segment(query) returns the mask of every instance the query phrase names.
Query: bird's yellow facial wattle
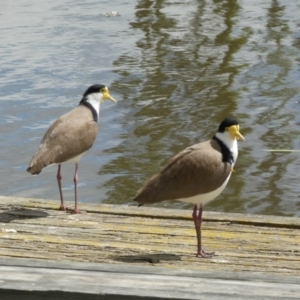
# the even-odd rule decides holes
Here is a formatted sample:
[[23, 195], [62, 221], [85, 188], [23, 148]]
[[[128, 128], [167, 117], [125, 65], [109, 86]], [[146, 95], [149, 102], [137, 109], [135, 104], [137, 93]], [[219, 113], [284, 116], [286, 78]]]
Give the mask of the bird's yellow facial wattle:
[[239, 131], [239, 125], [233, 125], [227, 128], [227, 129], [229, 133], [233, 140], [236, 139], [238, 140], [241, 139], [244, 141], [245, 141], [245, 139], [241, 133]]
[[108, 89], [109, 88], [105, 87], [100, 90], [100, 91], [102, 94], [102, 102], [106, 100], [107, 99], [113, 101], [111, 102], [116, 102], [116, 100], [109, 94]]

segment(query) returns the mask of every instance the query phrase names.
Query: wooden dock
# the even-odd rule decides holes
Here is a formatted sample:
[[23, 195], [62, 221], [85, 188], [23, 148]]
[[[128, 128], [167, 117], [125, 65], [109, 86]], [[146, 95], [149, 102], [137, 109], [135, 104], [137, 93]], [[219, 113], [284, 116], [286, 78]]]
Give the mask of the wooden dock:
[[59, 201], [6, 197], [0, 197], [0, 299], [65, 299], [199, 299], [300, 299], [300, 218], [221, 213], [204, 211], [203, 242], [205, 251], [215, 251], [216, 255], [211, 259], [196, 258], [196, 238], [190, 210], [161, 209], [148, 207], [80, 204], [80, 208], [84, 213], [76, 215], [58, 211]]

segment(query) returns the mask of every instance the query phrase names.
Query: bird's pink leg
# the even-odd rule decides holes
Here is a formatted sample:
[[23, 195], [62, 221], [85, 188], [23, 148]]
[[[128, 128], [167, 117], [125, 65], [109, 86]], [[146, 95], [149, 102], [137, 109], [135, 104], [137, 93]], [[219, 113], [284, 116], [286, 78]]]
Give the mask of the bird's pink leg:
[[201, 230], [202, 218], [203, 206], [204, 205], [200, 204], [199, 213], [197, 205], [194, 206], [194, 208], [192, 216], [194, 221], [197, 237], [197, 252], [196, 256], [198, 257], [200, 256], [204, 258], [210, 258], [214, 255], [214, 251], [213, 253], [205, 253], [203, 249], [202, 250], [201, 239]]
[[61, 164], [59, 164], [58, 167], [57, 176], [57, 180], [59, 188], [60, 197], [61, 201], [61, 207], [60, 205], [59, 210], [61, 210], [65, 211], [66, 209], [64, 205], [63, 195], [61, 185], [61, 180], [62, 178], [60, 172], [61, 168]]
[[75, 208], [73, 209], [67, 208], [67, 210], [74, 214], [80, 213], [79, 209], [78, 211], [77, 198], [77, 191], [78, 175], [78, 163], [76, 163], [75, 172], [73, 181], [74, 181], [75, 198]]

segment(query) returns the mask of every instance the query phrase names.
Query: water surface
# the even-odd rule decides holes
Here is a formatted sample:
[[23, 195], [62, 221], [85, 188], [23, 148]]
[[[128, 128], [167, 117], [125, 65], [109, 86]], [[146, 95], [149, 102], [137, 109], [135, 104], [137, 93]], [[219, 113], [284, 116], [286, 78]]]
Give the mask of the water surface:
[[[47, 168], [38, 176], [31, 176], [25, 172], [29, 161], [49, 125], [59, 116], [76, 106], [86, 88], [93, 83], [105, 83], [118, 103], [102, 103], [99, 124], [99, 133], [93, 148], [82, 157], [79, 169], [79, 197], [81, 202], [98, 202], [128, 204], [143, 181], [160, 169], [171, 156], [188, 146], [211, 138], [222, 120], [229, 115], [238, 118], [246, 142], [239, 143], [240, 151], [234, 174], [224, 192], [205, 208], [219, 211], [300, 216], [299, 179], [300, 153], [269, 153], [263, 149], [300, 149], [300, 104], [299, 81], [300, 41], [298, 13], [300, 6], [296, 1], [255, 0], [251, 1], [113, 1], [100, 1], [54, 0], [46, 4], [36, 0], [21, 0], [17, 2], [3, 1], [1, 10], [0, 87], [0, 143], [0, 191], [5, 195], [59, 199], [56, 178], [56, 167]], [[73, 179], [74, 165], [62, 166], [64, 193], [67, 201], [73, 203]], [[163, 202], [157, 206], [191, 208], [191, 204]], [[121, 16], [106, 17], [101, 14], [117, 10]]]

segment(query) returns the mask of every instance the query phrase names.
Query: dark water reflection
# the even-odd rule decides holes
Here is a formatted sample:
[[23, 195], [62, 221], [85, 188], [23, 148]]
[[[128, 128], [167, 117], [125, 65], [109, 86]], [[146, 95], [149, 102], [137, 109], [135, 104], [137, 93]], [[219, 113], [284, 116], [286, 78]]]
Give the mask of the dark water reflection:
[[[300, 149], [299, 84], [300, 34], [297, 12], [300, 6], [296, 1], [233, 1], [154, 1], [116, 2], [112, 8], [107, 2], [101, 7], [107, 11], [118, 10], [122, 16], [117, 18], [99, 18], [98, 4], [91, 1], [80, 2], [74, 1], [54, 3], [50, 14], [58, 23], [54, 26], [50, 23], [44, 28], [51, 43], [40, 53], [50, 53], [53, 61], [43, 62], [41, 67], [35, 66], [35, 76], [25, 79], [22, 73], [22, 85], [29, 87], [26, 98], [33, 98], [30, 107], [35, 117], [26, 117], [26, 108], [13, 99], [21, 111], [11, 110], [11, 117], [2, 128], [2, 143], [5, 139], [11, 147], [16, 144], [7, 126], [21, 125], [30, 130], [20, 132], [16, 129], [16, 135], [26, 140], [33, 140], [35, 144], [26, 143], [25, 158], [18, 159], [17, 168], [22, 172], [14, 173], [14, 179], [4, 179], [2, 194], [7, 194], [57, 198], [54, 169], [32, 180], [23, 171], [47, 125], [61, 113], [61, 107], [68, 109], [75, 104], [69, 99], [79, 97], [81, 86], [101, 80], [109, 85], [111, 94], [120, 101], [114, 106], [102, 106], [99, 137], [93, 148], [81, 161], [81, 182], [80, 193], [83, 201], [127, 204], [145, 179], [158, 171], [170, 157], [189, 145], [211, 138], [221, 120], [228, 115], [239, 119], [246, 142], [240, 144], [240, 152], [234, 175], [222, 195], [206, 207], [212, 210], [271, 214], [300, 215], [299, 180], [300, 153], [268, 153], [263, 149]], [[1, 85], [3, 100], [7, 102], [20, 75], [10, 76], [10, 85], [3, 80]], [[156, 205], [172, 207], [191, 207], [189, 204], [164, 202]], [[20, 58], [19, 64], [24, 64], [32, 71], [26, 55], [17, 54]], [[8, 161], [15, 160], [10, 150], [1, 156]], [[70, 183], [65, 191], [72, 200], [72, 187]], [[71, 181], [73, 168], [66, 167], [67, 173]], [[40, 95], [46, 92], [51, 94], [45, 99], [41, 99]], [[2, 53], [0, 59], [5, 62], [7, 57]], [[55, 64], [55, 73], [50, 67]], [[4, 164], [4, 170], [10, 164]]]
[[[282, 17], [285, 8], [276, 1], [270, 2], [265, 25], [258, 30], [263, 32], [263, 42], [258, 45], [254, 38], [256, 34], [250, 23], [236, 27], [237, 22], [245, 12], [239, 1], [193, 2], [193, 9], [178, 7], [176, 11], [172, 10], [173, 4], [165, 1], [140, 1], [136, 8], [136, 20], [131, 24], [132, 28], [143, 31], [143, 38], [137, 41], [136, 47], [141, 50], [139, 54], [122, 56], [114, 63], [121, 78], [114, 83], [130, 108], [130, 112], [124, 120], [124, 127], [131, 123], [124, 142], [109, 152], [124, 154], [103, 167], [102, 172], [110, 173], [116, 168], [121, 170], [122, 175], [105, 183], [108, 188], [119, 187], [109, 191], [107, 201], [112, 202], [123, 199], [125, 194], [132, 195], [144, 180], [159, 169], [165, 163], [166, 159], [190, 144], [209, 138], [214, 132], [216, 124], [227, 115], [237, 116], [246, 125], [243, 132], [249, 134], [253, 129], [254, 140], [250, 135], [246, 144], [242, 148], [237, 172], [222, 197], [210, 204], [210, 208], [222, 211], [247, 211], [265, 213], [280, 213], [284, 195], [285, 188], [278, 183], [285, 177], [287, 163], [293, 163], [293, 158], [286, 159], [297, 155], [267, 154], [262, 151], [263, 147], [268, 148], [293, 148], [297, 146], [290, 142], [298, 137], [299, 127], [287, 131], [284, 125], [290, 127], [288, 123], [295, 119], [294, 113], [287, 114], [282, 111], [298, 92], [298, 86], [286, 87], [286, 79], [294, 65], [288, 53], [294, 49], [280, 45], [280, 40], [290, 33], [287, 23]], [[262, 103], [273, 108], [265, 107], [264, 113], [255, 116], [251, 107], [253, 99], [261, 107]], [[282, 127], [285, 134], [278, 137], [273, 127]], [[261, 61], [261, 48], [265, 48], [266, 61]], [[132, 71], [123, 72], [124, 65], [133, 66]], [[159, 204], [159, 205], [190, 206], [187, 204]], [[136, 70], [146, 70], [145, 74], [137, 74]], [[248, 84], [258, 85], [253, 91]], [[255, 55], [252, 61], [246, 57]], [[282, 116], [278, 122], [274, 116]], [[260, 136], [265, 143], [256, 140]], [[259, 157], [252, 157], [255, 151]], [[298, 197], [295, 190], [296, 202]], [[257, 125], [262, 124], [264, 129]]]

